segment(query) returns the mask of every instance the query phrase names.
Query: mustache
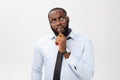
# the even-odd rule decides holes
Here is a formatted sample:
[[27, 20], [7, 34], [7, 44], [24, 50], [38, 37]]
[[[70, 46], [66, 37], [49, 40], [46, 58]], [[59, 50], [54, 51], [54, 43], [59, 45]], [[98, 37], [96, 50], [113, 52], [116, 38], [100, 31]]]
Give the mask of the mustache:
[[[67, 37], [68, 30], [69, 28], [67, 24], [65, 28], [64, 26], [64, 32], [60, 32]], [[56, 29], [54, 29], [51, 27], [52, 30], [57, 37], [59, 33], [59, 32], [56, 27]]]

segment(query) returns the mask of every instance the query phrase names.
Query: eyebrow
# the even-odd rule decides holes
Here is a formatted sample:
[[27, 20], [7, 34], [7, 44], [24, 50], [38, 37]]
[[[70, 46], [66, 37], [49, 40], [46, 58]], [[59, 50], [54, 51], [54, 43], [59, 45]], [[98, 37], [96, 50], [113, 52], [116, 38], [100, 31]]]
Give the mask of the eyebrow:
[[[66, 17], [64, 16], [65, 17], [62, 16], [58, 17], [57, 19]], [[55, 19], [57, 18], [54, 18], [52, 19], [50, 20], [57, 20]]]

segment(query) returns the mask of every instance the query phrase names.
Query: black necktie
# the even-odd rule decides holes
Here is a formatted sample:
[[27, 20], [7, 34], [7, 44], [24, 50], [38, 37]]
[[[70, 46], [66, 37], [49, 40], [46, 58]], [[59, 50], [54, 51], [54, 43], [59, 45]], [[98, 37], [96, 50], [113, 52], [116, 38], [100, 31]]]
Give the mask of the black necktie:
[[56, 63], [55, 67], [53, 80], [60, 80], [60, 75], [62, 63], [63, 55], [58, 51]]
[[[54, 73], [53, 80], [60, 80], [60, 76], [62, 63], [63, 57], [62, 53], [61, 53], [58, 51], [56, 62], [55, 69], [54, 68]], [[69, 37], [68, 37], [67, 40], [71, 38]]]

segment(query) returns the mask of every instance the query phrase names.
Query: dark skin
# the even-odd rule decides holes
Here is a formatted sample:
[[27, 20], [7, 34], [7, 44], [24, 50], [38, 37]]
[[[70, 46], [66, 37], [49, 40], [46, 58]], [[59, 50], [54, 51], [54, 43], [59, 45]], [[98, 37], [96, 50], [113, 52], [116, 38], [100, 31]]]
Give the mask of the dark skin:
[[[56, 38], [55, 44], [59, 47], [59, 50], [61, 53], [65, 51], [66, 49], [66, 40], [67, 42], [66, 37], [64, 34], [65, 32], [65, 28], [69, 22], [69, 17], [67, 17], [63, 11], [58, 9], [59, 10], [55, 10], [49, 13], [49, 16], [48, 14], [49, 18], [48, 16], [49, 21], [51, 28], [58, 33], [58, 34]], [[64, 56], [66, 59], [69, 58], [70, 54], [69, 53], [65, 53], [67, 54], [64, 54]]]

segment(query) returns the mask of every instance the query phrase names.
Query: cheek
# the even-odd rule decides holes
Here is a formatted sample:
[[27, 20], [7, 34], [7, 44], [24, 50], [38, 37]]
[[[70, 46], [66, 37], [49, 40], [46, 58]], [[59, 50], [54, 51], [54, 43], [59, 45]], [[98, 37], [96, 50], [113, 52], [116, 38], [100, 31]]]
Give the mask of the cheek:
[[56, 31], [56, 30], [55, 26], [51, 26], [51, 29], [55, 31]]
[[67, 23], [65, 23], [63, 24], [64, 28], [67, 26]]
[[50, 24], [51, 28], [54, 29], [55, 29], [55, 25]]
[[66, 21], [65, 21], [64, 26], [68, 26], [66, 25], [70, 22]]

